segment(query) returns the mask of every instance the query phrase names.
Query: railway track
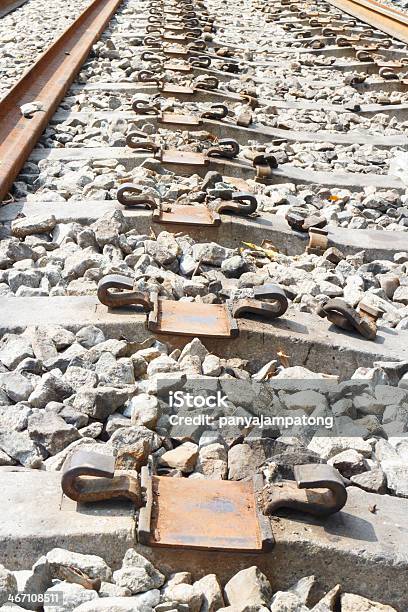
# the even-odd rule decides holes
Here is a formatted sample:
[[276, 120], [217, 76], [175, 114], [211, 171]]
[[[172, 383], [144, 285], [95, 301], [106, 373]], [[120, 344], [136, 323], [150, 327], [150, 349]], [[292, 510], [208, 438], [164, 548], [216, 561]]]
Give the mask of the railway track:
[[[72, 563], [51, 548], [98, 554], [117, 570], [127, 548], [133, 547], [166, 574], [190, 569], [196, 579], [215, 571], [225, 588], [216, 587], [215, 608], [240, 604], [229, 581], [243, 567], [258, 566], [268, 577], [256, 578], [260, 604], [279, 610], [278, 592], [303, 577], [306, 564], [318, 578], [314, 594], [295, 594], [307, 610], [340, 581], [344, 591], [325, 596], [328, 609], [354, 610], [366, 597], [403, 612], [407, 609], [405, 526], [408, 491], [407, 441], [408, 419], [408, 226], [407, 185], [408, 67], [406, 13], [365, 0], [295, 1], [223, 1], [94, 0], [0, 101], [0, 434], [0, 479], [5, 495], [0, 504], [0, 562], [13, 570], [27, 569], [44, 553], [69, 601], [73, 582], [96, 594], [92, 609], [104, 609], [96, 591], [126, 607], [126, 596], [149, 592], [155, 607], [171, 600], [198, 611], [208, 593], [201, 584], [181, 593], [157, 574], [139, 588], [124, 574], [142, 562], [128, 553], [112, 588], [108, 570], [94, 570], [79, 554]], [[250, 418], [236, 426], [175, 425], [173, 418], [199, 416], [198, 406], [173, 408], [169, 393], [182, 389], [204, 399], [217, 389], [227, 392], [229, 408], [206, 411], [214, 419]], [[297, 416], [303, 424], [275, 427], [254, 424], [254, 416]], [[122, 505], [115, 516], [97, 502], [125, 494], [141, 510]], [[301, 511], [308, 535], [299, 534], [291, 514], [266, 519], [279, 507]], [[217, 523], [210, 508], [221, 495], [235, 508], [230, 517], [223, 507]], [[322, 436], [316, 418], [332, 418], [331, 437]], [[94, 501], [90, 516], [70, 503]], [[32, 516], [37, 505], [44, 504], [44, 516]], [[95, 477], [90, 490], [80, 475]], [[42, 593], [52, 585], [43, 572]], [[131, 470], [127, 476], [115, 476], [114, 470]], [[360, 532], [363, 522], [376, 536]], [[268, 578], [273, 591], [259, 587]], [[314, 502], [302, 488], [314, 489]], [[53, 526], [45, 538], [44, 521]], [[276, 563], [287, 568], [276, 576]], [[162, 586], [161, 599], [151, 593]]]

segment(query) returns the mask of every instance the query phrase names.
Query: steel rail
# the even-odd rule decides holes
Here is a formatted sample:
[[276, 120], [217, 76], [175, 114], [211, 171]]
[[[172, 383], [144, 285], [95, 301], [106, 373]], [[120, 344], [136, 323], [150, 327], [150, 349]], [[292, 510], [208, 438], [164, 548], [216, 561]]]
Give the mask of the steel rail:
[[0, 18], [4, 17], [5, 16], [20, 7], [28, 1], [26, 0], [0, 0]]
[[382, 31], [402, 42], [408, 43], [408, 16], [394, 8], [386, 6], [374, 0], [326, 0], [329, 4]]
[[[5, 198], [16, 176], [17, 176], [70, 85], [81, 68], [91, 49], [122, 0], [93, 0], [79, 16], [39, 58], [0, 102], [0, 201]], [[23, 104], [36, 102], [40, 109], [29, 118], [23, 117], [20, 108]]]

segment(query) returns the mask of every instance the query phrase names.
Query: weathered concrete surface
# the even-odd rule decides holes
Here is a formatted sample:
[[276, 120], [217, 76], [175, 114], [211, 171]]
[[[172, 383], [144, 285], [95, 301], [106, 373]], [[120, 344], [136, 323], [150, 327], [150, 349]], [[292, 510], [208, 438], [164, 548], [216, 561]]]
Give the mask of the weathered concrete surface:
[[[408, 361], [408, 332], [380, 328], [375, 341], [369, 341], [355, 334], [340, 330], [319, 317], [306, 313], [292, 312], [279, 319], [268, 323], [246, 319], [238, 319], [239, 334], [237, 338], [203, 338], [208, 349], [223, 357], [239, 357], [250, 360], [250, 366], [255, 369], [276, 358], [276, 354], [280, 349], [289, 356], [290, 365], [301, 365], [315, 371], [337, 374], [343, 379], [350, 377], [359, 366], [372, 367], [373, 361]], [[0, 335], [9, 332], [21, 332], [28, 326], [58, 324], [75, 331], [86, 325], [97, 324], [110, 337], [125, 337], [139, 342], [155, 334], [146, 329], [146, 315], [131, 309], [109, 310], [99, 302], [95, 296], [80, 297], [0, 298]], [[184, 346], [191, 337], [160, 334], [160, 338], [175, 347]]]
[[[144, 209], [134, 210], [123, 208], [118, 202], [103, 200], [105, 201], [87, 201], [85, 208], [82, 201], [65, 203], [45, 202], [17, 202], [0, 207], [0, 222], [11, 221], [21, 213], [27, 216], [42, 214], [45, 210], [56, 217], [57, 222], [78, 222], [82, 224], [91, 224], [104, 214], [117, 208], [121, 209], [131, 228], [137, 228], [140, 234], [149, 233], [151, 226], [156, 232], [165, 231], [186, 232], [196, 241], [206, 242], [210, 240], [220, 243], [229, 248], [236, 248], [242, 246], [242, 240], [260, 244], [266, 239], [270, 240], [281, 253], [289, 255], [298, 255], [304, 252], [308, 242], [308, 234], [293, 231], [282, 216], [262, 213], [257, 218], [242, 218], [230, 215], [222, 215], [222, 224], [217, 227], [201, 227], [185, 225], [172, 226], [152, 223], [152, 212]], [[361, 230], [347, 229], [333, 226], [329, 230], [329, 246], [335, 246], [348, 255], [364, 250], [366, 263], [377, 259], [393, 259], [394, 253], [408, 251], [408, 232], [391, 232], [372, 230]]]
[[60, 472], [26, 471], [3, 471], [0, 467], [0, 562], [11, 569], [29, 569], [36, 559], [54, 547], [60, 547], [86, 554], [95, 554], [103, 556], [112, 565], [119, 565], [126, 549], [134, 544], [135, 530], [134, 509], [132, 505], [125, 502], [102, 503], [98, 508], [83, 507], [78, 513], [76, 503], [62, 496], [60, 485]]
[[[70, 92], [77, 94], [83, 91], [107, 91], [128, 94], [129, 98], [138, 93], [147, 93], [153, 95], [160, 93], [157, 87], [153, 85], [145, 85], [137, 83], [121, 83], [100, 82], [72, 86]], [[310, 110], [342, 112], [349, 110], [346, 104], [345, 105], [328, 103], [322, 100], [317, 102], [304, 99], [294, 100], [268, 99], [268, 100], [260, 98], [258, 101], [262, 105], [271, 105], [277, 108], [287, 109]], [[370, 116], [379, 113], [386, 113], [396, 117], [402, 121], [406, 120], [408, 115], [408, 104], [387, 105], [373, 104], [361, 105], [361, 110], [357, 112], [363, 116]], [[230, 100], [235, 102], [243, 100], [240, 96], [222, 91], [213, 91], [197, 90], [193, 96], [188, 96], [181, 98], [186, 100], [203, 102], [216, 101], [221, 99], [226, 101]], [[383, 82], [385, 86], [389, 87], [393, 82]], [[179, 96], [174, 96], [180, 99]]]
[[[279, 129], [253, 123], [247, 128], [238, 126], [227, 120], [220, 121], [203, 119], [200, 125], [188, 126], [189, 131], [208, 129], [215, 136], [219, 138], [233, 138], [243, 145], [247, 144], [250, 139], [267, 144], [273, 139], [284, 139], [288, 141], [303, 142], [327, 142], [339, 144], [370, 144], [379, 148], [385, 148], [408, 145], [408, 138], [405, 134], [397, 135], [380, 135], [361, 132], [341, 133], [321, 130], [313, 132]], [[158, 122], [157, 116], [147, 115], [136, 115], [133, 111], [125, 112], [116, 111], [80, 112], [59, 111], [54, 115], [51, 123], [55, 124], [70, 119], [76, 119], [89, 122], [94, 119], [109, 120], [121, 119], [136, 124], [143, 124], [147, 121], [155, 125], [156, 129], [167, 126]], [[167, 124], [170, 130], [172, 124]], [[189, 114], [187, 109], [184, 114]]]
[[[255, 564], [270, 578], [274, 590], [286, 588], [306, 573], [316, 575], [322, 589], [327, 589], [340, 582], [344, 589], [398, 606], [404, 612], [408, 604], [406, 577], [408, 569], [408, 530], [406, 518], [408, 511], [408, 500], [368, 494], [354, 487], [349, 488], [349, 499], [342, 512], [323, 521], [304, 516], [272, 518], [272, 524], [276, 545], [270, 553], [254, 555], [161, 548], [149, 548], [135, 544], [133, 511], [127, 503], [105, 503], [79, 507], [73, 502], [61, 497], [59, 473], [28, 471], [6, 472], [0, 471], [0, 485], [2, 493], [0, 500], [0, 562], [10, 569], [26, 569], [40, 556], [56, 545], [73, 551], [101, 555], [115, 569], [127, 547], [135, 545], [140, 552], [151, 559], [155, 566], [166, 573], [190, 570], [196, 579], [210, 573], [217, 573], [223, 585], [235, 572]], [[376, 513], [369, 512], [375, 503]]]
[[[297, 184], [316, 184], [328, 186], [345, 187], [353, 191], [359, 191], [363, 188], [370, 186], [380, 189], [396, 189], [400, 191], [405, 191], [405, 187], [401, 180], [388, 175], [314, 171], [304, 168], [298, 168], [289, 164], [283, 164], [273, 171], [266, 184], [276, 184], [290, 182]], [[99, 147], [97, 148], [67, 148], [35, 149], [30, 156], [29, 161], [37, 162], [42, 159], [65, 161], [76, 160], [104, 160], [115, 159], [125, 166], [126, 170], [131, 170], [141, 165], [145, 159], [152, 156], [141, 153], [134, 153], [131, 149], [124, 147]], [[255, 170], [252, 164], [243, 160], [229, 161], [211, 157], [209, 165], [196, 166], [173, 164], [162, 164], [174, 172], [184, 175], [193, 172], [201, 176], [205, 175], [208, 170], [214, 169], [223, 174], [245, 179], [255, 178]]]

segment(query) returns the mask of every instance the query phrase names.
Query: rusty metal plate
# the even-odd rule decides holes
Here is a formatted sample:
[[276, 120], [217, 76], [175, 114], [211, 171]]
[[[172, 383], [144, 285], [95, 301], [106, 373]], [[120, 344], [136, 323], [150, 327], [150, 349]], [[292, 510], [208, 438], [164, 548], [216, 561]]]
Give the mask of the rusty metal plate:
[[184, 31], [184, 27], [185, 26], [173, 24], [175, 25], [164, 25], [163, 28], [166, 31]]
[[152, 476], [152, 502], [149, 546], [184, 547], [211, 550], [224, 550], [248, 552], [262, 552], [262, 535], [259, 523], [253, 486], [252, 482], [218, 481], [200, 481], [183, 478], [176, 478]]
[[164, 64], [163, 68], [167, 71], [172, 71], [188, 73], [192, 71], [192, 69], [190, 65], [185, 63], [179, 63], [179, 64], [172, 62], [168, 62]]
[[162, 36], [162, 40], [165, 41], [170, 41], [182, 43], [186, 41], [186, 38], [184, 34], [176, 35], [175, 33], [174, 35], [168, 34], [163, 34]]
[[191, 87], [171, 84], [166, 84], [162, 86], [161, 91], [164, 93], [168, 94], [181, 95], [181, 94], [186, 95], [193, 95], [195, 90]]
[[169, 124], [185, 126], [198, 126], [202, 123], [200, 119], [191, 115], [181, 114], [169, 112], [162, 112], [161, 116], [158, 117], [158, 122], [162, 124]]
[[164, 163], [182, 165], [206, 166], [209, 162], [207, 157], [201, 153], [198, 153], [186, 151], [180, 151], [169, 149], [171, 150], [165, 150], [161, 152], [161, 161]]
[[148, 323], [148, 329], [157, 333], [169, 334], [185, 336], [215, 337], [219, 338], [236, 336], [238, 333], [238, 328], [236, 322], [231, 316], [227, 307], [223, 304], [200, 304], [202, 303], [158, 299], [155, 301], [154, 310], [149, 314]]
[[182, 57], [186, 57], [188, 54], [188, 52], [175, 46], [168, 46], [163, 52], [164, 55], [168, 56], [177, 57], [177, 56]]
[[201, 206], [197, 205], [193, 206], [174, 205], [168, 210], [161, 210], [153, 213], [153, 221], [160, 224], [178, 224], [187, 225], [210, 226], [217, 226], [221, 224], [221, 219], [219, 215], [211, 211], [205, 206]]

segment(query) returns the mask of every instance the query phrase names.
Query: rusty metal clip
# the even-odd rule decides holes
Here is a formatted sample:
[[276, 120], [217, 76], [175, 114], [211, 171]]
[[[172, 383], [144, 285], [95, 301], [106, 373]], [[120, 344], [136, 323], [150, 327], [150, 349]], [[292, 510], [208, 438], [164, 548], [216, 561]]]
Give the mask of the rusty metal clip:
[[210, 147], [207, 151], [207, 157], [220, 157], [230, 159], [235, 158], [239, 154], [240, 148], [238, 142], [233, 139], [222, 139], [218, 141], [217, 146]]
[[187, 60], [192, 67], [207, 68], [211, 65], [211, 58], [207, 56], [193, 56], [195, 57], [191, 57]]
[[157, 101], [152, 103], [146, 100], [142, 99], [134, 98], [132, 101], [132, 108], [135, 113], [143, 115], [153, 114], [154, 115], [160, 115], [160, 107]]
[[153, 36], [146, 36], [143, 40], [143, 45], [148, 47], [157, 48], [162, 48], [162, 44], [161, 40]]
[[139, 82], [146, 83], [153, 83], [158, 86], [162, 85], [160, 80], [154, 72], [150, 70], [140, 70], [137, 75], [137, 79]]
[[386, 80], [399, 80], [399, 77], [397, 73], [393, 68], [387, 67], [383, 67], [379, 69], [379, 76]]
[[227, 106], [223, 104], [212, 104], [210, 110], [203, 112], [200, 117], [203, 119], [206, 118], [206, 119], [221, 120], [227, 117], [229, 111]]
[[149, 151], [153, 153], [160, 151], [160, 146], [153, 142], [154, 141], [144, 140], [147, 136], [146, 134], [140, 131], [133, 131], [128, 134], [126, 138], [126, 144], [131, 148], [142, 151]]
[[139, 509], [144, 504], [139, 479], [128, 474], [114, 475], [115, 457], [81, 450], [73, 454], [69, 460], [65, 462], [62, 471], [61, 485], [64, 494], [75, 501], [87, 503], [115, 498], [129, 498]]
[[374, 59], [372, 55], [367, 51], [363, 49], [362, 49], [358, 51], [357, 50], [356, 57], [359, 61], [366, 62], [374, 62]]
[[118, 202], [127, 208], [141, 207], [144, 206], [152, 210], [157, 209], [157, 204], [155, 200], [152, 196], [143, 193], [143, 189], [132, 183], [124, 183], [117, 191], [117, 198]]
[[[288, 300], [284, 291], [279, 285], [269, 284], [263, 286], [254, 288], [254, 298], [250, 298], [238, 299], [233, 305], [232, 312], [232, 316], [236, 318], [241, 317], [246, 317], [249, 313], [269, 319], [274, 319], [282, 316], [286, 311], [288, 307]], [[273, 303], [261, 301], [265, 299], [271, 299]]]
[[257, 209], [257, 201], [256, 197], [252, 194], [245, 192], [233, 192], [232, 197], [232, 202], [228, 201], [224, 201], [218, 205], [216, 212], [219, 214], [226, 214], [224, 213], [236, 214], [242, 216], [248, 216], [254, 213]]
[[263, 514], [268, 515], [281, 508], [286, 508], [320, 517], [325, 517], [340, 511], [344, 506], [347, 500], [347, 491], [341, 476], [335, 468], [326, 464], [305, 464], [294, 466], [294, 475], [297, 483], [290, 481], [265, 486], [262, 493]]
[[338, 327], [348, 331], [356, 331], [362, 336], [370, 340], [374, 340], [376, 336], [377, 330], [376, 320], [380, 316], [381, 312], [377, 309], [371, 307], [367, 305], [360, 307], [359, 313], [344, 300], [340, 298], [335, 298], [329, 300], [317, 309], [317, 314], [323, 318], [327, 318], [332, 323]]
[[61, 566], [56, 570], [54, 570], [55, 576], [61, 580], [64, 580], [70, 583], [78, 584], [88, 590], [94, 590], [98, 592], [101, 587], [101, 578], [91, 578], [86, 574], [78, 568], [71, 565], [69, 566]]
[[206, 49], [206, 45], [205, 41], [200, 39], [197, 39], [193, 42], [188, 44], [186, 49], [190, 52], [200, 52], [205, 50]]
[[198, 81], [196, 81], [195, 86], [196, 89], [214, 90], [218, 89], [219, 85], [219, 80], [215, 77], [209, 76], [205, 76], [207, 77], [202, 78]]
[[[148, 294], [138, 291], [134, 291], [134, 286], [133, 279], [123, 275], [116, 274], [104, 276], [99, 282], [97, 290], [97, 296], [99, 301], [103, 304], [111, 308], [121, 307], [127, 305], [135, 305], [142, 306], [145, 312], [150, 312], [154, 306]], [[117, 292], [110, 291], [111, 289], [120, 290]]]
[[144, 51], [141, 55], [140, 57], [142, 61], [153, 62], [163, 63], [164, 59], [162, 56], [156, 54], [151, 52], [152, 51]]

